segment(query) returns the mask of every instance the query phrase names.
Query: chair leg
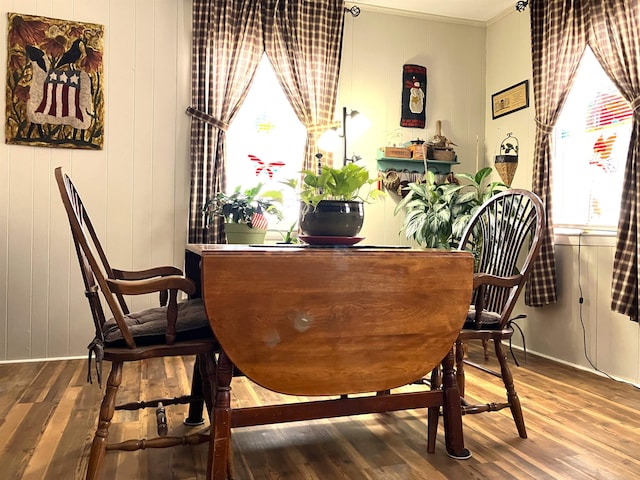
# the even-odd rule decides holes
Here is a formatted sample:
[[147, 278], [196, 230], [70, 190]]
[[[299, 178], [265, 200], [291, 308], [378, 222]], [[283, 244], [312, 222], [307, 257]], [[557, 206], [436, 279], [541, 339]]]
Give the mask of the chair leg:
[[485, 362], [489, 360], [488, 345], [488, 341], [485, 339], [483, 339], [482, 342], [483, 349]]
[[106, 391], [101, 404], [98, 426], [91, 447], [86, 476], [86, 480], [94, 480], [98, 478], [99, 470], [103, 463], [108, 441], [108, 430], [115, 411], [116, 399], [116, 395], [122, 379], [122, 372], [123, 364], [120, 362], [113, 362], [106, 386]]
[[213, 424], [212, 416], [213, 412], [214, 397], [216, 388], [216, 363], [215, 354], [209, 353], [198, 355], [197, 360], [199, 374], [198, 377], [200, 380], [200, 386], [211, 424]]
[[464, 362], [464, 343], [458, 339], [455, 344], [456, 380], [460, 397], [464, 398], [465, 390]]
[[512, 375], [507, 362], [507, 357], [502, 347], [503, 346], [499, 338], [494, 339], [495, 352], [500, 364], [501, 374], [507, 393], [507, 399], [510, 405], [511, 412], [517, 428], [520, 438], [527, 438], [526, 428], [519, 398], [515, 389]]

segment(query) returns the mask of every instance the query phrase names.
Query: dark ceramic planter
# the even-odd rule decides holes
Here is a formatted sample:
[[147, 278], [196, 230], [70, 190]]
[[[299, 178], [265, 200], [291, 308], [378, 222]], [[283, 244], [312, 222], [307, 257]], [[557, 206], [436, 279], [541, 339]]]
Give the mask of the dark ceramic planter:
[[321, 200], [315, 208], [301, 203], [299, 223], [301, 231], [304, 235], [315, 236], [330, 236], [351, 237], [355, 236], [359, 233], [364, 221], [364, 209], [362, 201], [353, 201]]

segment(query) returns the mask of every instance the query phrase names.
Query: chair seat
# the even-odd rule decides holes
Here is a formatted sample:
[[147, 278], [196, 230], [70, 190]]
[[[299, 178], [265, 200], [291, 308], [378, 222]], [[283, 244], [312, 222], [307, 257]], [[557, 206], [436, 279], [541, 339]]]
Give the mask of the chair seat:
[[[164, 344], [167, 321], [167, 307], [158, 307], [128, 314], [123, 317], [135, 341], [138, 346]], [[178, 304], [178, 319], [176, 325], [176, 342], [213, 338], [213, 334], [205, 310], [202, 299], [193, 299]], [[104, 328], [105, 336], [105, 347], [126, 347], [122, 334], [113, 317], [105, 322]]]
[[463, 326], [463, 329], [486, 329], [497, 330], [501, 329], [501, 317], [500, 313], [482, 310], [479, 320], [477, 317], [475, 308], [471, 306], [468, 312], [466, 320]]

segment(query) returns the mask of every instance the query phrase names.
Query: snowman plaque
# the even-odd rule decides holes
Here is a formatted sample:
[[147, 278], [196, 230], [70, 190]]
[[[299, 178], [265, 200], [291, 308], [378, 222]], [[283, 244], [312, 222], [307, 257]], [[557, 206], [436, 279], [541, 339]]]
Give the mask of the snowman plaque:
[[427, 71], [426, 67], [412, 64], [404, 64], [403, 69], [402, 104], [400, 126], [412, 128], [424, 128], [426, 120], [426, 93]]

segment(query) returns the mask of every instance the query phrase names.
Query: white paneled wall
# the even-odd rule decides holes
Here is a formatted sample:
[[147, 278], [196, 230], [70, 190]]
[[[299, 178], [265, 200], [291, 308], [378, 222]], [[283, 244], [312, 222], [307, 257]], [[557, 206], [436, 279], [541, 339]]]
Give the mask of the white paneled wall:
[[[558, 271], [558, 292], [559, 300], [557, 304], [538, 308], [525, 307], [522, 301], [516, 313], [525, 312], [529, 317], [519, 322], [525, 333], [527, 349], [545, 356], [588, 369], [592, 369], [589, 359], [597, 369], [625, 381], [640, 384], [640, 330], [637, 323], [631, 321], [626, 317], [611, 311], [611, 283], [614, 252], [614, 237], [582, 236], [559, 236], [556, 248], [556, 256]], [[517, 333], [514, 337], [514, 343], [522, 345]], [[584, 303], [578, 302], [581, 297]]]
[[[97, 151], [39, 148], [0, 144], [0, 360], [6, 360], [83, 355], [92, 336], [92, 325], [66, 220], [53, 175], [55, 166], [61, 166], [69, 173], [80, 192], [115, 268], [135, 269], [160, 264], [181, 265], [186, 235], [189, 167], [188, 152], [188, 119], [184, 112], [190, 101], [190, 70], [191, 3], [172, 0], [3, 0], [0, 31], [7, 32], [6, 11], [103, 24], [105, 28], [104, 56], [106, 132], [104, 150]], [[1, 64], [6, 64], [6, 35], [0, 39]], [[134, 308], [150, 305], [150, 298], [133, 301]]]
[[[359, 17], [346, 16], [341, 73], [337, 106], [357, 110], [365, 114], [371, 122], [371, 126], [364, 135], [356, 139], [349, 139], [348, 149], [349, 155], [356, 153], [366, 160], [370, 172], [377, 171], [376, 156], [377, 148], [418, 138], [431, 140], [435, 133], [436, 121], [441, 120], [444, 134], [457, 144], [455, 148], [461, 164], [454, 169], [460, 172], [475, 172], [477, 164], [484, 166], [485, 58], [486, 29], [484, 24], [470, 22], [460, 23], [437, 21], [424, 16], [393, 15], [364, 9]], [[426, 129], [400, 128], [402, 84], [402, 68], [403, 64], [417, 64], [427, 67], [426, 112]], [[365, 222], [362, 232], [369, 243], [405, 243], [404, 236], [400, 236], [401, 217], [392, 215], [399, 198], [391, 193], [382, 203], [366, 206]], [[479, 153], [476, 160], [476, 148]]]

